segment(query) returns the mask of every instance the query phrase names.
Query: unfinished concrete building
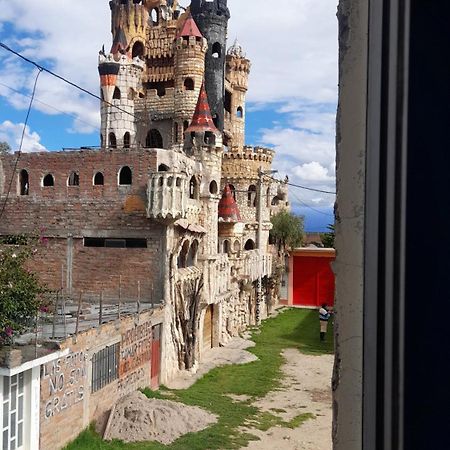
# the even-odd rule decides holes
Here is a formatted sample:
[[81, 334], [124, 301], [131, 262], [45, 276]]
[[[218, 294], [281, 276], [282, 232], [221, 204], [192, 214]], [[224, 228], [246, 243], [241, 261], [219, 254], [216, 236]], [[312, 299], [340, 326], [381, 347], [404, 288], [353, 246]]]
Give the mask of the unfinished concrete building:
[[[166, 382], [180, 371], [195, 369], [207, 349], [218, 346], [267, 315], [274, 294], [272, 278], [275, 264], [269, 236], [271, 214], [288, 206], [286, 185], [261, 174], [270, 171], [274, 155], [273, 150], [245, 146], [245, 103], [250, 63], [237, 41], [226, 51], [227, 26], [230, 15], [226, 0], [193, 0], [189, 9], [182, 10], [174, 0], [111, 0], [113, 46], [110, 52], [101, 51], [98, 58], [101, 90], [101, 147], [22, 155], [16, 168], [17, 154], [0, 157], [0, 202], [6, 202], [10, 180], [13, 184], [0, 225], [0, 236], [34, 233], [40, 229], [47, 242], [32, 267], [59, 299], [54, 311], [64, 315], [64, 327], [50, 323], [41, 337], [59, 349], [31, 366], [8, 367], [1, 373], [5, 379], [23, 372], [27, 380], [26, 389], [42, 389], [34, 402], [40, 403], [40, 428], [27, 427], [27, 441], [38, 448], [52, 450], [63, 446], [93, 420], [104, 420], [116, 396], [101, 396], [118, 384], [120, 391]], [[62, 383], [55, 405], [52, 376], [63, 373], [67, 378], [74, 368], [79, 369], [78, 395], [65, 400], [73, 388]], [[70, 316], [79, 302], [82, 314], [79, 336], [75, 339], [75, 319]], [[115, 376], [98, 379], [98, 362], [112, 365], [106, 369]], [[79, 419], [77, 425], [56, 427], [75, 413]], [[111, 311], [95, 325], [102, 308]]]

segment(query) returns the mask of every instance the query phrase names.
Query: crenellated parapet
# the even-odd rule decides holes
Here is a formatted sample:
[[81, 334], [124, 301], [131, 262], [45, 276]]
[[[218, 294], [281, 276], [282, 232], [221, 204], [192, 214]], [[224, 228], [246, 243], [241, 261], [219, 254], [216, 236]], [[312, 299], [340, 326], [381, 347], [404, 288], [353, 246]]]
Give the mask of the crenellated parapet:
[[267, 148], [259, 147], [245, 146], [243, 149], [235, 148], [230, 149], [223, 154], [222, 171], [225, 178], [236, 178], [257, 179], [259, 169], [268, 170], [270, 169], [275, 153], [273, 150]]

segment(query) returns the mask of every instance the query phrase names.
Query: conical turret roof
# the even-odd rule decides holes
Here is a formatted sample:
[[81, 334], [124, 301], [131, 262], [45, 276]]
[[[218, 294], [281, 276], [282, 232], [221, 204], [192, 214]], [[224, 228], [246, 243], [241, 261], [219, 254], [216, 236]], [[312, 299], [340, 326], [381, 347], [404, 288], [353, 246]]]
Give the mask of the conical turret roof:
[[226, 184], [223, 194], [218, 206], [218, 210], [219, 220], [224, 222], [235, 223], [241, 222], [241, 218], [239, 209], [237, 204], [234, 198], [230, 185]]
[[128, 48], [128, 45], [126, 36], [122, 28], [121, 29], [120, 27], [115, 36], [115, 37], [111, 50], [111, 54], [115, 55], [120, 52], [121, 53], [125, 54]]
[[203, 38], [203, 36], [200, 31], [195, 21], [190, 14], [189, 16], [184, 23], [177, 37], [177, 38], [184, 37], [189, 37], [193, 36], [201, 38]]
[[186, 131], [186, 133], [200, 131], [198, 132], [210, 131], [214, 133], [219, 132], [215, 125], [213, 121], [205, 87], [203, 82], [200, 92], [196, 108], [193, 117], [192, 121], [190, 125]]

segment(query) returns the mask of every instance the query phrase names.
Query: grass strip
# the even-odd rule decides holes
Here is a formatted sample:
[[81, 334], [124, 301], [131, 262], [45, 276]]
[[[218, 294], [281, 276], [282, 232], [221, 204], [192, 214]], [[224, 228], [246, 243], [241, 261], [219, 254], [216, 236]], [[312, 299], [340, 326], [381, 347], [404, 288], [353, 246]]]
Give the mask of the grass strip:
[[[160, 398], [173, 400], [189, 405], [201, 407], [217, 415], [219, 419], [217, 423], [200, 432], [187, 434], [168, 446], [153, 442], [129, 444], [117, 441], [105, 442], [97, 435], [92, 427], [82, 433], [66, 450], [159, 450], [163, 449], [180, 450], [206, 450], [238, 449], [246, 446], [250, 441], [259, 439], [244, 430], [249, 427], [265, 430], [275, 426], [295, 428], [315, 416], [309, 413], [300, 414], [288, 422], [269, 412], [263, 412], [251, 404], [257, 399], [264, 397], [270, 392], [281, 387], [283, 358], [282, 351], [288, 348], [298, 348], [302, 353], [317, 355], [333, 353], [332, 327], [330, 326], [326, 342], [319, 342], [319, 323], [316, 311], [297, 309], [287, 309], [274, 318], [264, 321], [260, 328], [252, 333], [252, 339], [257, 345], [249, 350], [258, 357], [257, 361], [243, 365], [224, 366], [212, 370], [187, 390], [168, 390], [163, 387], [158, 391], [151, 391], [147, 389], [143, 391], [149, 398]], [[249, 400], [236, 402], [230, 398], [229, 394], [250, 396]]]

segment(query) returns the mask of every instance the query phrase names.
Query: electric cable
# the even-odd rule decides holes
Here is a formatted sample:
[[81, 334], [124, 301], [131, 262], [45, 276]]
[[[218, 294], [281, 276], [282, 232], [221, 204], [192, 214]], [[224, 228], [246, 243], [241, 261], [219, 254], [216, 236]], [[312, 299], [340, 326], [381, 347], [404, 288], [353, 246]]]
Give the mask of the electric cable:
[[107, 101], [103, 99], [98, 95], [91, 92], [90, 91], [52, 71], [30, 59], [24, 56], [18, 52], [12, 49], [2, 42], [0, 42], [0, 47], [9, 52], [15, 55], [26, 62], [34, 66], [40, 70], [45, 72], [49, 74], [90, 96], [98, 100], [107, 105], [115, 108], [119, 111], [131, 116], [140, 122], [144, 122], [143, 120], [134, 114], [127, 111], [122, 108]]
[[[91, 127], [95, 129], [96, 130], [100, 130], [100, 127], [98, 126], [81, 119], [74, 114], [63, 111], [55, 107], [36, 98], [34, 100], [35, 103], [39, 103], [44, 106], [74, 119], [81, 123], [82, 123]], [[31, 98], [31, 95], [29, 95], [16, 89], [1, 82], [0, 81], [0, 86], [2, 86], [6, 88], [15, 93], [24, 97]]]
[[273, 180], [279, 182], [283, 183], [289, 186], [314, 192], [322, 193], [325, 194], [336, 195], [336, 192], [323, 190], [317, 189], [295, 184], [274, 178], [274, 177], [268, 175], [264, 175], [264, 176]]
[[303, 201], [298, 198], [296, 194], [292, 193], [291, 193], [296, 200], [304, 207], [308, 208], [317, 213], [328, 216], [329, 217], [333, 217], [334, 219], [334, 215], [319, 210], [307, 204]]
[[38, 72], [35, 79], [32, 93], [31, 98], [27, 112], [25, 121], [23, 127], [20, 144], [17, 156], [9, 185], [5, 200], [3, 204], [2, 208], [0, 212], [0, 222], [6, 208], [7, 202], [8, 202], [12, 187], [15, 176], [20, 158], [21, 158], [21, 154], [27, 126], [33, 103], [40, 74], [43, 72], [43, 69], [38, 68]]

